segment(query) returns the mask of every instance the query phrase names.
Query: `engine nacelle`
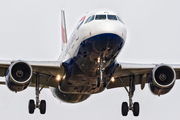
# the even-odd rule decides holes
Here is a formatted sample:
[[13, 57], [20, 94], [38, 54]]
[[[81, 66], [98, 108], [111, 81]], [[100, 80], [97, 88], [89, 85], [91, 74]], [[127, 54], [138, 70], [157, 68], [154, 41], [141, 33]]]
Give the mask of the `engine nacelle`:
[[61, 101], [69, 103], [76, 103], [81, 102], [85, 100], [90, 97], [90, 94], [70, 94], [61, 92], [58, 88], [50, 87], [51, 93], [52, 91], [53, 96]]
[[27, 63], [23, 61], [17, 61], [13, 63], [9, 66], [9, 67], [6, 74], [6, 84], [10, 90], [14, 91], [16, 92], [21, 91], [27, 88], [31, 81], [32, 75], [32, 67]]
[[150, 89], [155, 95], [159, 95], [159, 96], [167, 93], [171, 90], [174, 85], [176, 79], [176, 75], [175, 70], [170, 66], [165, 64], [161, 64], [157, 66], [152, 70], [149, 80], [149, 85]]

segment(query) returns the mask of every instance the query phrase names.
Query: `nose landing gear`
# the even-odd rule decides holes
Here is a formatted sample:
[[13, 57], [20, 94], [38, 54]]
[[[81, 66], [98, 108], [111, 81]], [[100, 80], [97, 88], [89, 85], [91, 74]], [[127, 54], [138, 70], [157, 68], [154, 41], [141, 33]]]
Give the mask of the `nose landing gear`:
[[103, 78], [103, 80], [98, 77], [96, 82], [96, 86], [99, 87], [100, 87], [100, 83], [103, 83], [103, 87], [106, 87], [107, 85], [107, 83], [106, 78]]
[[100, 83], [103, 83], [103, 87], [106, 87], [107, 86], [107, 82], [106, 78], [103, 78], [103, 74], [104, 68], [103, 69], [105, 62], [105, 60], [103, 58], [103, 53], [101, 56], [97, 58], [97, 60], [96, 64], [100, 65], [99, 66], [100, 77], [97, 78], [96, 86], [99, 87], [100, 87]]

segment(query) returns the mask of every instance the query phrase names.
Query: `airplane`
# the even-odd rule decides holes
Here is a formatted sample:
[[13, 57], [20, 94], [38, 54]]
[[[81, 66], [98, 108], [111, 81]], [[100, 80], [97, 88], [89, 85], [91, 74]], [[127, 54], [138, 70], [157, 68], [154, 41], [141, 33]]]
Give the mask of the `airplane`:
[[69, 40], [67, 37], [65, 15], [65, 11], [61, 10], [61, 28], [62, 40], [61, 53], [59, 57], [56, 61], [31, 61], [15, 60], [17, 61], [9, 60], [0, 60], [0, 76], [5, 78], [5, 82], [0, 82], [0, 84], [6, 84], [9, 89], [14, 92], [19, 92], [24, 90], [28, 87], [35, 87], [36, 97], [35, 102], [33, 99], [29, 100], [28, 109], [30, 114], [33, 114], [37, 107], [42, 115], [46, 113], [46, 101], [39, 98], [40, 92], [45, 88], [49, 88], [51, 91], [54, 97], [61, 101], [69, 103], [76, 103], [84, 101], [94, 94], [102, 92], [106, 89], [110, 89], [120, 87], [124, 87], [129, 97], [129, 102], [123, 102], [121, 108], [122, 115], [127, 116], [129, 111], [132, 111], [134, 116], [139, 116], [140, 107], [139, 103], [132, 100], [135, 89], [135, 85], [141, 85], [141, 89], [143, 90], [147, 82], [151, 92], [158, 96], [166, 94], [173, 88], [176, 80], [180, 78], [180, 65], [176, 64], [147, 64], [125, 63], [118, 63], [116, 59], [123, 47], [125, 43], [127, 35], [127, 30], [125, 25], [117, 13], [109, 9], [99, 9], [88, 12], [80, 19]]

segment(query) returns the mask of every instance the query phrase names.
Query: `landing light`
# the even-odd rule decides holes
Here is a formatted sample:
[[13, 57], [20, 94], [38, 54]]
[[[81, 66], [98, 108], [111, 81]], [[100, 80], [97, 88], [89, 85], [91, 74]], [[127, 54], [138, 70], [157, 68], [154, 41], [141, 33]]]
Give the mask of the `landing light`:
[[65, 76], [64, 74], [63, 79], [65, 79], [66, 75]]
[[113, 83], [115, 81], [114, 77], [112, 77], [111, 80]]
[[98, 57], [97, 60], [98, 63], [100, 63], [100, 57]]
[[57, 75], [56, 79], [58, 82], [61, 78], [61, 76], [59, 75]]

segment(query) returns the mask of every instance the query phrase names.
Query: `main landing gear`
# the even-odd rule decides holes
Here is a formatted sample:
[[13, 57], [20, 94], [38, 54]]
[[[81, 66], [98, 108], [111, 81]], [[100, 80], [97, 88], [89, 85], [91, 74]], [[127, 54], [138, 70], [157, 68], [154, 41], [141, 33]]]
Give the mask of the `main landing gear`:
[[140, 106], [139, 108], [139, 104], [140, 103], [136, 102], [133, 103], [132, 99], [134, 91], [135, 91], [135, 89], [134, 76], [131, 76], [129, 79], [129, 92], [128, 89], [126, 87], [124, 83], [121, 79], [122, 78], [119, 78], [121, 82], [126, 90], [129, 96], [129, 107], [127, 102], [123, 102], [122, 105], [122, 109], [121, 107], [122, 113], [123, 116], [127, 116], [129, 110], [132, 110], [134, 116], [138, 116], [139, 114]]
[[39, 108], [41, 114], [45, 114], [46, 110], [46, 101], [45, 100], [41, 100], [40, 102], [39, 97], [39, 95], [41, 91], [44, 87], [47, 82], [53, 77], [51, 75], [49, 78], [42, 87], [43, 88], [39, 89], [39, 79], [40, 75], [37, 73], [35, 73], [36, 77], [36, 85], [35, 89], [36, 93], [36, 104], [35, 101], [33, 99], [29, 100], [29, 102], [28, 109], [30, 114], [33, 114], [35, 109], [38, 108]]
[[99, 57], [98, 57], [96, 62], [95, 63], [99, 65], [99, 67], [100, 77], [97, 77], [96, 86], [99, 87], [100, 87], [100, 83], [103, 83], [103, 87], [106, 87], [107, 86], [107, 82], [106, 78], [103, 78], [103, 74], [104, 68], [103, 69], [105, 62], [105, 60], [103, 58], [103, 54]]

